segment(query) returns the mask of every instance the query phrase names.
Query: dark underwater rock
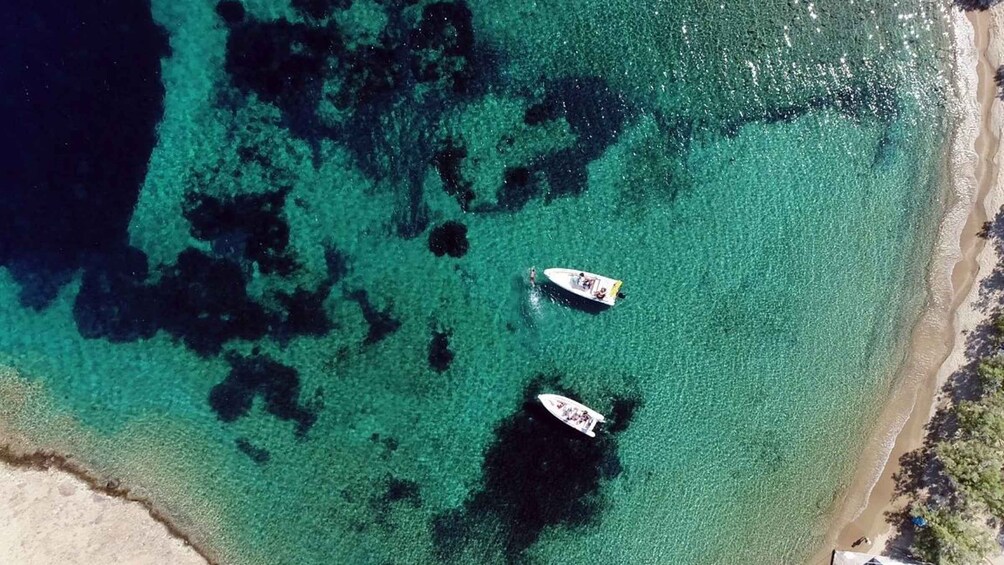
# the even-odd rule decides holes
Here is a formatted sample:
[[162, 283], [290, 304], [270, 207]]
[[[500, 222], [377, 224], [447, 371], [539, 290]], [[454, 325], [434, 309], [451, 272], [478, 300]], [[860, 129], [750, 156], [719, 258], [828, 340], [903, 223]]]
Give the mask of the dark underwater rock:
[[539, 160], [536, 167], [542, 171], [548, 180], [548, 199], [563, 196], [576, 196], [585, 191], [588, 185], [588, 174], [587, 167], [590, 161], [587, 154], [575, 147], [551, 153]]
[[323, 95], [336, 109], [350, 111], [344, 137], [349, 141], [358, 136], [360, 127], [375, 129], [380, 127], [379, 114], [410, 94], [416, 83], [437, 83], [429, 93], [441, 104], [425, 104], [410, 110], [423, 114], [442, 111], [457, 93], [472, 93], [494, 68], [489, 57], [476, 49], [471, 12], [464, 2], [437, 2], [424, 6], [420, 20], [413, 28], [403, 12], [409, 2], [383, 3], [389, 22], [379, 37], [379, 43], [348, 48], [335, 24], [321, 25], [317, 22], [352, 4], [346, 0], [295, 0], [292, 5], [312, 23], [293, 23], [283, 20], [266, 22], [250, 21], [233, 27], [227, 43], [226, 68], [235, 87], [246, 93], [254, 92], [263, 100], [276, 104], [282, 111], [294, 134], [303, 137], [316, 134], [337, 135], [338, 131], [321, 127], [316, 111], [325, 84], [332, 88]]
[[17, 0], [4, 3], [4, 16], [0, 22], [0, 66], [3, 70], [4, 96], [0, 97], [0, 113], [6, 126], [0, 132], [0, 181], [4, 192], [0, 204], [0, 266], [18, 262], [19, 269], [42, 268], [34, 274], [22, 271], [16, 279], [27, 284], [40, 284], [44, 291], [25, 294], [26, 306], [44, 308], [73, 271], [97, 255], [118, 251], [127, 244], [127, 230], [156, 140], [156, 127], [162, 115], [164, 90], [161, 80], [161, 58], [170, 55], [167, 34], [152, 19], [149, 2], [130, 0], [107, 0], [100, 2], [41, 2]]
[[148, 273], [147, 257], [140, 251], [133, 248], [126, 248], [116, 253], [97, 259], [85, 270], [80, 289], [74, 301], [73, 314], [77, 329], [81, 336], [91, 339], [103, 338], [113, 342], [125, 342], [152, 337], [158, 329], [158, 305], [156, 292], [145, 284]]
[[332, 245], [326, 245], [324, 251], [324, 255], [328, 279], [331, 284], [336, 284], [348, 273], [348, 259], [342, 252]]
[[540, 125], [555, 120], [561, 116], [562, 112], [561, 108], [556, 102], [553, 99], [531, 105], [524, 113], [524, 124], [532, 126]]
[[618, 433], [626, 430], [634, 416], [635, 412], [644, 404], [640, 398], [626, 397], [621, 398], [616, 398], [613, 403], [613, 407], [609, 419], [610, 423], [605, 428], [612, 433]]
[[162, 328], [202, 356], [214, 355], [219, 352], [223, 344], [232, 339], [257, 339], [264, 335], [268, 327], [266, 311], [246, 295], [244, 275], [238, 266], [228, 261], [214, 259], [195, 249], [188, 249], [180, 254], [176, 263], [165, 269], [157, 285], [145, 283], [148, 276], [146, 256], [134, 248], [128, 248], [87, 268], [74, 304], [74, 317], [79, 333], [86, 338], [102, 338], [115, 342], [133, 341], [150, 337]]
[[381, 444], [383, 449], [380, 455], [381, 459], [387, 460], [390, 459], [399, 446], [399, 441], [392, 437], [381, 438], [380, 433], [375, 433], [370, 436], [370, 441]]
[[389, 474], [383, 479], [382, 484], [374, 485], [381, 490], [369, 498], [369, 505], [373, 512], [373, 522], [391, 531], [395, 525], [389, 520], [396, 507], [403, 504], [415, 508], [421, 508], [422, 500], [419, 483], [411, 480], [399, 478]]
[[[832, 106], [850, 119], [857, 121], [872, 119], [887, 125], [896, 119], [900, 111], [899, 103], [896, 91], [894, 87], [882, 82], [866, 82], [855, 87], [838, 91], [833, 98]], [[818, 103], [817, 107], [827, 103]]]
[[312, 115], [320, 96], [328, 59], [341, 53], [342, 48], [340, 35], [334, 27], [319, 27], [279, 20], [272, 22], [250, 21], [231, 30], [227, 40], [225, 67], [234, 85], [243, 92], [253, 92], [262, 100], [276, 104], [285, 114], [290, 115], [306, 112]]
[[[548, 199], [564, 196], [577, 196], [587, 189], [589, 163], [601, 156], [608, 147], [615, 142], [628, 121], [636, 112], [623, 94], [612, 88], [600, 78], [586, 76], [561, 79], [547, 85], [544, 99], [526, 109], [523, 119], [525, 124], [534, 126], [560, 119], [565, 119], [576, 138], [573, 146], [538, 155], [526, 165], [506, 168], [501, 185], [496, 192], [496, 206], [478, 206], [474, 212], [519, 211], [533, 199], [543, 195]], [[456, 199], [464, 211], [469, 211], [470, 203], [477, 197], [472, 189], [473, 183], [464, 177], [462, 170], [467, 154], [466, 148], [454, 138], [447, 138], [433, 156], [433, 164], [443, 182], [444, 190]], [[503, 153], [516, 142], [511, 138], [502, 138], [496, 149]], [[542, 178], [547, 178], [547, 195], [543, 194]]]
[[418, 27], [412, 31], [408, 44], [412, 51], [412, 70], [417, 82], [430, 82], [443, 80], [448, 84], [448, 88], [458, 93], [465, 93], [469, 91], [473, 77], [474, 40], [471, 10], [462, 2], [436, 2], [425, 6]]
[[899, 112], [899, 107], [894, 88], [882, 83], [861, 82], [836, 92], [812, 97], [801, 103], [769, 106], [757, 111], [749, 111], [740, 116], [723, 120], [720, 126], [720, 133], [727, 137], [735, 137], [744, 125], [755, 122], [771, 124], [778, 123], [789, 123], [814, 111], [832, 109], [852, 120], [859, 121], [872, 119], [886, 125], [894, 121]]
[[242, 3], [237, 0], [221, 0], [216, 4], [215, 11], [228, 26], [232, 26], [243, 22], [245, 15], [245, 9]]
[[[542, 172], [548, 180], [548, 198], [580, 195], [587, 187], [587, 165], [599, 157], [617, 138], [628, 120], [635, 112], [623, 94], [611, 87], [602, 78], [585, 76], [561, 79], [547, 86], [544, 99], [526, 110], [523, 123], [537, 125], [561, 118], [565, 118], [577, 140], [573, 146], [539, 157], [528, 169]], [[534, 195], [525, 193], [537, 189], [530, 183], [507, 182], [499, 192], [500, 207], [519, 209]]]
[[421, 182], [413, 176], [407, 180], [406, 202], [395, 207], [394, 215], [395, 234], [404, 239], [413, 239], [425, 231], [430, 222], [428, 209], [423, 200], [424, 191]]
[[247, 293], [248, 274], [236, 263], [227, 259], [215, 258], [191, 247], [182, 252], [175, 263], [163, 269], [158, 284], [149, 284], [146, 256], [136, 249], [128, 248], [88, 265], [74, 304], [74, 317], [79, 333], [86, 338], [103, 338], [115, 343], [149, 338], [162, 328], [201, 356], [217, 355], [225, 343], [235, 339], [256, 340], [269, 335], [281, 343], [302, 335], [321, 336], [335, 328], [324, 305], [333, 283], [326, 281], [313, 290], [298, 288], [290, 292], [278, 291], [271, 295], [272, 302], [267, 307], [251, 299]]
[[155, 291], [160, 307], [158, 320], [160, 327], [181, 340], [192, 350], [204, 356], [217, 354], [225, 342], [234, 339], [254, 340], [263, 337], [268, 329], [268, 317], [263, 307], [250, 299], [246, 291], [246, 278], [240, 267], [230, 261], [215, 259], [197, 250], [190, 248], [180, 254], [176, 264], [165, 272]]
[[281, 307], [278, 311], [272, 313], [271, 333], [280, 343], [285, 342], [295, 336], [323, 336], [333, 329], [334, 325], [327, 313], [324, 303], [328, 296], [331, 289], [331, 283], [324, 283], [313, 291], [298, 288], [291, 293], [281, 291], [277, 293], [276, 298]]
[[342, 86], [334, 97], [334, 105], [340, 109], [353, 108], [363, 108], [382, 102], [389, 102], [398, 91], [398, 87], [407, 81], [403, 74], [404, 70], [399, 59], [399, 55], [393, 47], [376, 46], [359, 49], [347, 55], [341, 68], [343, 69]]
[[369, 327], [367, 335], [364, 341], [364, 345], [370, 345], [378, 342], [399, 329], [401, 322], [390, 315], [390, 309], [382, 311], [379, 310], [370, 302], [367, 291], [359, 289], [348, 293], [346, 297], [359, 303], [363, 315]]
[[525, 167], [506, 168], [503, 177], [503, 182], [496, 196], [498, 206], [503, 209], [513, 211], [521, 210], [532, 199], [540, 194], [540, 188], [531, 170]]
[[418, 27], [412, 32], [408, 46], [413, 49], [431, 49], [439, 51], [445, 55], [460, 56], [465, 56], [471, 53], [474, 47], [474, 41], [471, 12], [464, 2], [435, 2], [425, 6]]
[[433, 158], [433, 163], [443, 183], [444, 192], [455, 198], [463, 211], [467, 211], [470, 203], [476, 196], [472, 189], [473, 183], [463, 177], [461, 170], [462, 164], [467, 155], [466, 148], [451, 139], [446, 139], [443, 148], [436, 152]]
[[437, 372], [443, 372], [447, 370], [452, 362], [455, 354], [449, 348], [449, 343], [450, 331], [433, 331], [428, 352], [428, 362], [430, 367]]
[[588, 156], [590, 160], [600, 155], [618, 136], [631, 112], [625, 96], [611, 87], [602, 78], [586, 76], [562, 79], [548, 87], [544, 104], [556, 108], [561, 108], [561, 112], [572, 130], [578, 137], [577, 144]]
[[[304, 15], [307, 23], [248, 21], [234, 26], [228, 36], [225, 68], [237, 90], [273, 104], [281, 110], [284, 124], [292, 134], [306, 140], [316, 151], [323, 139], [336, 139], [350, 150], [359, 168], [375, 181], [405, 186], [392, 218], [396, 235], [406, 239], [420, 236], [429, 226], [429, 211], [423, 200], [424, 173], [435, 149], [429, 132], [435, 130], [443, 113], [469, 97], [487, 90], [488, 81], [497, 75], [497, 64], [488, 50], [478, 48], [470, 11], [465, 2], [434, 2], [421, 7], [420, 16], [410, 0], [380, 2], [388, 20], [374, 45], [348, 45], [329, 15], [351, 3], [334, 0], [297, 0], [293, 6]], [[452, 188], [447, 184], [463, 207], [474, 198], [469, 186]]]
[[422, 503], [419, 484], [415, 481], [388, 476], [386, 482], [386, 489], [381, 501], [388, 503], [404, 502], [414, 507], [420, 507]]
[[254, 462], [260, 465], [267, 463], [270, 458], [270, 454], [268, 450], [254, 446], [250, 441], [242, 437], [235, 440], [235, 444], [237, 448]]
[[316, 414], [299, 403], [300, 384], [297, 370], [279, 363], [264, 355], [255, 355], [245, 357], [233, 354], [226, 357], [232, 368], [225, 379], [210, 390], [209, 404], [222, 422], [232, 422], [246, 415], [250, 410], [255, 396], [260, 396], [263, 401], [266, 412], [280, 419], [293, 421], [297, 424], [296, 435], [305, 435], [316, 419]]
[[33, 255], [11, 258], [6, 265], [8, 272], [19, 287], [18, 296], [19, 304], [23, 307], [38, 311], [42, 310], [52, 303], [64, 285], [72, 280], [74, 273], [67, 269], [64, 258], [57, 253], [41, 252]]
[[[351, 131], [364, 123], [371, 128], [377, 124], [373, 112], [380, 104], [394, 100], [409, 89], [413, 82], [408, 76], [407, 44], [398, 37], [404, 30], [392, 29], [383, 34], [379, 44], [347, 49], [340, 32], [333, 23], [323, 26], [279, 20], [267, 22], [251, 21], [232, 29], [227, 42], [226, 69], [234, 85], [243, 92], [257, 94], [262, 100], [273, 103], [281, 110], [294, 135], [305, 137], [317, 134], [329, 135], [334, 133], [321, 126], [316, 112], [326, 82], [335, 88], [323, 95], [338, 110], [353, 110]], [[300, 10], [316, 20], [348, 4], [338, 1], [306, 0], [298, 3]], [[358, 135], [359, 131], [352, 131], [349, 137]]]
[[210, 196], [190, 194], [185, 204], [184, 213], [191, 225], [191, 233], [196, 238], [214, 243], [214, 248], [220, 255], [255, 262], [263, 273], [275, 273], [285, 276], [289, 275], [296, 269], [296, 263], [287, 252], [289, 240], [289, 227], [282, 214], [288, 189], [264, 194], [242, 194], [229, 199], [221, 199]]
[[469, 243], [467, 237], [467, 228], [464, 224], [454, 221], [448, 221], [443, 224], [434, 228], [430, 234], [428, 246], [430, 250], [438, 257], [448, 254], [452, 257], [459, 258], [466, 254], [469, 248]]
[[316, 19], [322, 19], [330, 15], [337, 10], [344, 10], [351, 6], [353, 0], [291, 0], [291, 6], [303, 15]]

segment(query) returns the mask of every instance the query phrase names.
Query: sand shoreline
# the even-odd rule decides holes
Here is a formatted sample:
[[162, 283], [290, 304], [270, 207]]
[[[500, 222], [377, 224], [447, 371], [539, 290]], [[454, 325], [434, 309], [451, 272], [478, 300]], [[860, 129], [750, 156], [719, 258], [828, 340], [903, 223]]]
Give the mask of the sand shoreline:
[[[967, 365], [966, 336], [987, 318], [979, 305], [981, 281], [993, 271], [998, 259], [995, 248], [977, 234], [1004, 202], [1004, 187], [999, 181], [996, 160], [1000, 147], [1001, 120], [995, 102], [994, 70], [1001, 61], [1001, 8], [988, 12], [964, 14], [952, 13], [956, 94], [959, 112], [952, 136], [946, 171], [954, 202], [945, 216], [928, 276], [930, 298], [912, 333], [907, 355], [897, 377], [897, 386], [861, 456], [854, 479], [841, 500], [823, 547], [811, 563], [828, 563], [831, 549], [850, 549], [854, 541], [865, 535], [871, 542], [853, 549], [878, 553], [891, 549], [887, 545], [896, 530], [886, 516], [906, 506], [907, 496], [896, 496], [894, 475], [900, 470], [900, 457], [923, 446], [927, 424], [944, 401], [940, 392], [949, 377]], [[965, 210], [964, 224], [952, 215], [959, 210]]]
[[[82, 461], [64, 454], [76, 451], [66, 440], [75, 435], [72, 421], [50, 409], [46, 395], [38, 385], [25, 380], [17, 370], [0, 364], [0, 464], [0, 563], [15, 565], [62, 563], [68, 565], [103, 563], [210, 565], [220, 562], [218, 556], [204, 545], [204, 539], [183, 527], [166, 511], [147, 499], [143, 491], [130, 488], [115, 476], [102, 475]], [[34, 437], [24, 428], [25, 418], [44, 420], [51, 435], [45, 439]], [[212, 509], [202, 508], [202, 515], [214, 516]], [[150, 463], [150, 451], [142, 455]]]
[[12, 565], [39, 565], [56, 563], [88, 565], [94, 563], [128, 563], [136, 565], [170, 563], [180, 565], [209, 565], [213, 563], [206, 553], [194, 545], [147, 501], [130, 496], [129, 492], [113, 484], [103, 485], [64, 458], [55, 455], [40, 453], [22, 456], [5, 449], [0, 455], [0, 562]]

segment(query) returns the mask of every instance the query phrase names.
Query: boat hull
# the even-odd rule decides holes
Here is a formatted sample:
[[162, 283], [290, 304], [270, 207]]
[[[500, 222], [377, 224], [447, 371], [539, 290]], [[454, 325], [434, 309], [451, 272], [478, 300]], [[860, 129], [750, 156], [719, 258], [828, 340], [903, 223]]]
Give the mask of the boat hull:
[[555, 417], [570, 427], [590, 437], [595, 437], [594, 427], [605, 420], [603, 415], [580, 403], [563, 396], [552, 394], [539, 394], [538, 398], [544, 407]]
[[596, 274], [574, 269], [556, 268], [549, 268], [543, 272], [552, 283], [571, 293], [588, 300], [611, 306], [615, 304], [622, 281]]

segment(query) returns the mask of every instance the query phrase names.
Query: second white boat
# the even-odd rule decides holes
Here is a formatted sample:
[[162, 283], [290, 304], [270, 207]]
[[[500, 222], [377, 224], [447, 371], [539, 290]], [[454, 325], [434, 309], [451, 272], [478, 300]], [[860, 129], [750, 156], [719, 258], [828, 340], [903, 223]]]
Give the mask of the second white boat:
[[594, 427], [605, 420], [603, 415], [574, 400], [555, 394], [541, 394], [537, 397], [549, 412], [565, 424], [590, 437], [595, 437]]

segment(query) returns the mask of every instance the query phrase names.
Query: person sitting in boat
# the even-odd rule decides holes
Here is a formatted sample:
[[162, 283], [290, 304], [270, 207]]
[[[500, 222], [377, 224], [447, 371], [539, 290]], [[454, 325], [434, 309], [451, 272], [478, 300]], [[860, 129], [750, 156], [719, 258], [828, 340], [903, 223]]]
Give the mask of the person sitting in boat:
[[586, 289], [590, 289], [596, 281], [596, 277], [587, 277], [584, 272], [580, 272], [579, 275], [580, 284]]
[[602, 299], [601, 300], [605, 298], [607, 290], [606, 288], [601, 288], [600, 290], [595, 293], [594, 292], [594, 296], [598, 299]]

